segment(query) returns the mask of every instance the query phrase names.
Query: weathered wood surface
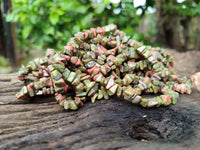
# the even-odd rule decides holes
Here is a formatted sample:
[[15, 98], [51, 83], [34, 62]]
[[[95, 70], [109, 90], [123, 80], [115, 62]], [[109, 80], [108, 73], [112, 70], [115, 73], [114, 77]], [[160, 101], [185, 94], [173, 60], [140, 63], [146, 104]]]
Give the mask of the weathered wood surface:
[[30, 149], [83, 149], [87, 150], [100, 149], [117, 149], [164, 150], [172, 149], [183, 150], [187, 149], [196, 150], [200, 149], [200, 94], [195, 90], [192, 95], [181, 95], [177, 104], [167, 107], [163, 107], [150, 109], [146, 109], [132, 104], [123, 100], [117, 99], [104, 100], [98, 101], [93, 104], [91, 102], [87, 102], [84, 107], [76, 111], [71, 111], [67, 112], [63, 111], [55, 101], [53, 97], [38, 97], [27, 101], [17, 100], [14, 95], [23, 86], [17, 83], [16, 74], [11, 74], [7, 75], [0, 75], [0, 150], [15, 149], [21, 149], [25, 150]]

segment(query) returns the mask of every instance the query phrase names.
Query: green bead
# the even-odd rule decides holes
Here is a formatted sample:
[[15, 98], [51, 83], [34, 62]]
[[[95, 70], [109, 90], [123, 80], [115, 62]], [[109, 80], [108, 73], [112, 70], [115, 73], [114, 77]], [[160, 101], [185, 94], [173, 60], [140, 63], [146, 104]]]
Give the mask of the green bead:
[[146, 46], [142, 46], [138, 48], [137, 47], [137, 52], [140, 54], [145, 50]]
[[58, 104], [62, 107], [64, 107], [64, 104], [66, 100], [65, 98], [64, 100], [63, 100]]
[[84, 82], [86, 89], [87, 94], [90, 90], [95, 84], [95, 82], [92, 82], [88, 80], [84, 80], [83, 82]]
[[87, 93], [85, 92], [81, 92], [83, 93], [76, 94], [76, 97], [82, 97], [87, 95]]
[[160, 107], [159, 106], [164, 104], [164, 100], [159, 96], [156, 97], [156, 98], [159, 104], [156, 106]]
[[54, 94], [54, 88], [52, 87], [50, 87], [50, 93], [53, 94]]
[[146, 59], [152, 55], [150, 54], [152, 54], [150, 50], [146, 50], [143, 55], [145, 59]]
[[84, 84], [83, 83], [79, 83], [79, 84], [75, 86], [75, 90], [79, 92], [84, 90]]
[[139, 95], [135, 96], [133, 100], [132, 99], [132, 103], [137, 104], [141, 101], [142, 97], [141, 99], [141, 96], [137, 96]]
[[106, 91], [108, 95], [109, 96], [113, 96], [114, 94], [108, 90]]
[[52, 82], [58, 87], [60, 87], [64, 85], [65, 83], [63, 79], [58, 79], [60, 80], [54, 81]]
[[143, 61], [141, 61], [139, 62], [140, 70], [144, 70], [144, 66]]
[[153, 92], [156, 94], [158, 93], [158, 86], [152, 85]]
[[70, 49], [66, 49], [66, 47], [63, 51], [63, 53], [69, 56], [72, 56], [72, 51]]
[[118, 86], [117, 84], [114, 84], [109, 90], [112, 94], [113, 96], [115, 94]]
[[123, 79], [123, 85], [127, 85], [126, 86], [130, 84], [133, 80], [130, 74], [126, 74], [124, 78]]
[[148, 99], [144, 98], [142, 98], [140, 102], [140, 105], [144, 106], [142, 107], [147, 107]]
[[107, 83], [106, 85], [106, 89], [108, 89], [112, 87], [115, 83], [113, 78], [110, 78]]
[[121, 86], [118, 86], [117, 91], [117, 97], [121, 97], [122, 93], [123, 90]]
[[98, 91], [98, 95], [97, 99], [102, 99], [103, 97], [103, 91], [99, 89]]
[[37, 86], [34, 88], [37, 90], [41, 89], [45, 86], [44, 85], [41, 81], [37, 81]]
[[35, 92], [33, 88], [31, 89], [33, 90], [28, 91], [30, 97], [33, 97], [35, 94]]
[[57, 80], [61, 78], [62, 76], [62, 74], [57, 70], [53, 70], [55, 71], [51, 72], [51, 76], [53, 80]]
[[60, 88], [56, 88], [55, 91], [57, 93], [64, 93], [64, 87], [58, 87]]
[[167, 62], [172, 62], [174, 59], [173, 55], [172, 57], [171, 55], [167, 60], [169, 61]]
[[136, 53], [135, 49], [131, 47], [130, 49], [129, 47], [129, 57], [132, 58], [130, 59], [135, 58]]
[[93, 67], [97, 64], [96, 63], [95, 61], [91, 61], [89, 62], [84, 66], [88, 69]]
[[97, 46], [94, 44], [89, 45], [91, 46], [91, 50], [93, 51], [97, 49]]
[[60, 72], [64, 72], [65, 70], [65, 66], [60, 64], [53, 64], [53, 67], [59, 71]]
[[134, 71], [136, 67], [136, 63], [133, 61], [128, 61], [128, 67], [132, 70]]
[[116, 78], [115, 83], [122, 85], [123, 84], [123, 80], [121, 79], [117, 79]]
[[110, 69], [115, 70], [116, 68], [116, 66], [114, 65], [110, 67], [112, 68]]
[[128, 67], [127, 63], [124, 63], [124, 72], [128, 72], [129, 70], [129, 65]]
[[128, 86], [129, 87], [125, 88], [124, 93], [129, 96], [132, 97], [134, 94], [134, 89], [132, 87]]
[[102, 64], [101, 69], [101, 71], [105, 76], [107, 72], [104, 64], [103, 66]]
[[22, 87], [20, 90], [16, 95], [17, 98], [21, 98], [24, 94], [23, 89]]
[[72, 110], [77, 110], [78, 108], [78, 106], [76, 105], [74, 100], [69, 100], [69, 108]]
[[106, 91], [103, 92], [104, 96], [104, 99], [109, 99], [109, 96]]
[[157, 80], [154, 80], [152, 81], [154, 85], [159, 85], [161, 83]]
[[45, 86], [42, 90], [43, 95], [46, 95], [47, 94], [47, 90]]
[[97, 92], [96, 94], [92, 96], [91, 101], [93, 103], [94, 103], [98, 95]]
[[54, 65], [49, 65], [48, 68], [50, 71], [51, 72], [56, 69], [52, 66]]
[[104, 99], [109, 99], [109, 97], [104, 87], [102, 86], [101, 85], [101, 89], [103, 93]]
[[130, 101], [131, 100], [131, 96], [129, 95], [124, 95], [124, 99]]
[[67, 109], [71, 109], [70, 108], [69, 100], [66, 100], [62, 103], [64, 103], [64, 109], [69, 110]]
[[124, 36], [122, 40], [122, 43], [127, 43], [130, 38], [130, 36]]
[[159, 105], [159, 104], [158, 100], [154, 99], [148, 99], [147, 103], [147, 107], [153, 107]]
[[59, 101], [59, 97], [55, 96], [56, 101]]
[[72, 85], [78, 85], [80, 82], [80, 76], [78, 74], [74, 80], [73, 79]]
[[75, 37], [74, 39], [77, 44], [79, 45], [84, 42], [78, 38]]
[[98, 64], [103, 65], [104, 65], [105, 61], [104, 63], [104, 60], [98, 59], [97, 62]]
[[102, 73], [96, 80], [96, 82], [101, 82], [103, 78], [103, 77]]
[[89, 93], [88, 91], [88, 96], [92, 96], [93, 94], [97, 92], [98, 88], [98, 85], [94, 85], [94, 87], [90, 89]]
[[34, 61], [29, 61], [29, 63], [28, 63], [27, 67], [29, 70], [33, 70], [33, 71], [37, 70], [37, 66]]
[[70, 72], [70, 73], [67, 79], [68, 82], [72, 83], [72, 82], [75, 78], [76, 77], [76, 73], [74, 72]]

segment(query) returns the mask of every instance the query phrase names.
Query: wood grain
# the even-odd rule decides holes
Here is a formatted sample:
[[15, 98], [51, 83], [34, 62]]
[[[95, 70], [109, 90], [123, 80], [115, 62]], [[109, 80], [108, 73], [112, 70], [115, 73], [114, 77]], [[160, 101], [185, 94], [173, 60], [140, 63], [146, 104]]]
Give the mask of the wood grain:
[[103, 100], [97, 101], [93, 104], [90, 102], [86, 102], [83, 108], [82, 108], [77, 111], [63, 111], [55, 101], [53, 96], [45, 97], [36, 97], [30, 100], [19, 100], [15, 98], [15, 94], [23, 86], [17, 82], [16, 73], [11, 74], [0, 75], [0, 150], [15, 149], [21, 149], [25, 150], [34, 149], [83, 149], [88, 150], [99, 149], [133, 149], [148, 150], [187, 149], [199, 149], [200, 145], [200, 94], [196, 91], [191, 95], [181, 95], [176, 105], [172, 105], [168, 107], [163, 107], [150, 109], [146, 109], [128, 102], [121, 99], [113, 98], [109, 100]]

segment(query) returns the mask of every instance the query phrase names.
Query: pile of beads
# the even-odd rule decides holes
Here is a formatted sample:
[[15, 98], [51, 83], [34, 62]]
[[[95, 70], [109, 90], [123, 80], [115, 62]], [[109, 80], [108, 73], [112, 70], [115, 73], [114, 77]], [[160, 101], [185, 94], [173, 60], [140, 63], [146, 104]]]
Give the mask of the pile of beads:
[[[173, 57], [162, 48], [154, 48], [150, 46], [145, 46], [140, 42], [133, 40], [122, 31], [118, 30], [116, 25], [111, 24], [103, 27], [92, 28], [89, 30], [85, 30], [74, 35], [66, 45], [61, 52], [57, 52], [52, 49], [47, 49], [45, 58], [38, 58], [32, 61], [30, 61], [26, 67], [24, 66], [19, 70], [18, 79], [24, 82], [25, 86], [16, 94], [17, 98], [24, 99], [38, 95], [55, 95], [55, 98], [64, 109], [68, 109], [75, 110], [83, 106], [83, 104], [89, 97], [94, 104], [96, 99], [109, 99], [109, 97], [115, 95], [120, 98], [130, 101], [133, 103], [142, 105], [144, 107], [158, 107], [162, 105], [166, 106], [170, 104], [175, 104], [179, 95], [177, 92], [191, 94], [191, 83], [186, 77], [178, 78], [174, 71], [172, 69], [174, 62]], [[143, 98], [140, 96], [144, 93], [160, 93], [164, 94], [153, 98]]]

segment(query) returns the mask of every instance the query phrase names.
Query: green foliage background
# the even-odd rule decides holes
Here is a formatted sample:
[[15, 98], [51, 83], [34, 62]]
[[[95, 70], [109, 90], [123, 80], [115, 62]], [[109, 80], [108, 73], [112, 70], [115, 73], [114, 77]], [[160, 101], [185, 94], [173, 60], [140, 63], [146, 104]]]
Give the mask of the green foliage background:
[[63, 46], [73, 34], [87, 28], [101, 26], [111, 23], [119, 25], [121, 30], [125, 31], [128, 35], [132, 35], [137, 32], [137, 27], [139, 23], [140, 17], [139, 15], [136, 15], [137, 8], [134, 8], [132, 0], [127, 0], [116, 4], [108, 0], [104, 0], [100, 1], [96, 0], [39, 0], [12, 0], [13, 6], [12, 12], [7, 17], [7, 21], [17, 22], [17, 33], [19, 42], [18, 42], [21, 46], [28, 45], [36, 45], [42, 47], [50, 47], [52, 48], [61, 49]]
[[[60, 50], [75, 33], [87, 28], [106, 25], [112, 23], [117, 24], [120, 28], [122, 30], [135, 39], [140, 41], [145, 44], [149, 44], [150, 38], [156, 34], [156, 20], [151, 18], [153, 18], [151, 14], [145, 15], [149, 7], [155, 8], [155, 0], [146, 0], [145, 6], [134, 7], [134, 0], [120, 0], [119, 3], [114, 3], [110, 0], [12, 0], [13, 7], [11, 13], [7, 14], [6, 21], [11, 22], [16, 22], [17, 32], [18, 46], [22, 53], [26, 47], [28, 52], [30, 48], [31, 49], [38, 49], [50, 47], [55, 49]], [[186, 0], [175, 5], [174, 4], [174, 0], [169, 0], [169, 2], [165, 4], [165, 11], [169, 10], [172, 12], [176, 11], [180, 17], [195, 16], [200, 15], [200, 4], [199, 0]], [[144, 34], [138, 32], [138, 27], [141, 21], [144, 16], [148, 17], [150, 30], [149, 30]], [[139, 15], [135, 12], [139, 9], [143, 12]], [[166, 19], [170, 20], [170, 18], [166, 18]]]

